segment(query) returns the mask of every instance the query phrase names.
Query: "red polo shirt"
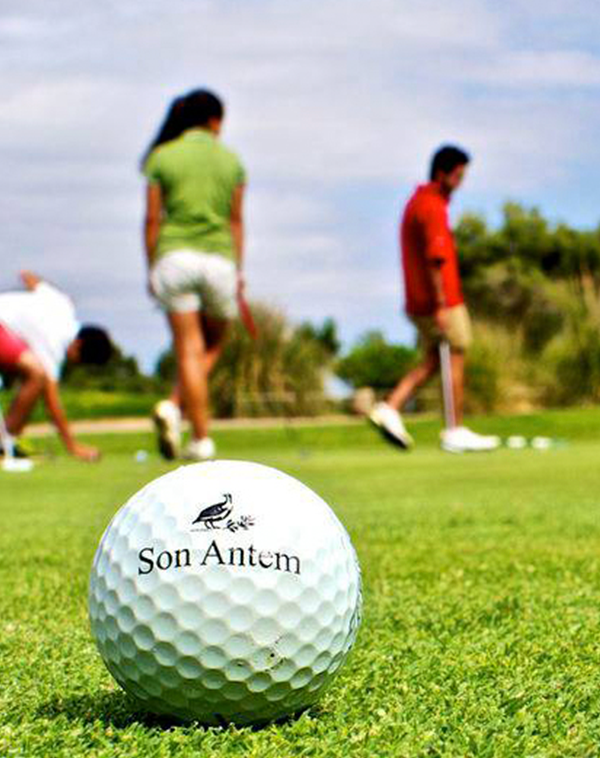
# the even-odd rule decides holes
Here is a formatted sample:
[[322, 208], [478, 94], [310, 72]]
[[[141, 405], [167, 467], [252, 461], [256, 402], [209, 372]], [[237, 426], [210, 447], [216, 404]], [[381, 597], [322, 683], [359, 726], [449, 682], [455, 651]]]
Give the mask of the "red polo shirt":
[[450, 307], [461, 304], [464, 300], [461, 288], [457, 254], [452, 233], [448, 221], [448, 200], [439, 191], [437, 185], [430, 183], [418, 187], [406, 205], [400, 227], [400, 239], [404, 277], [406, 310], [409, 315], [424, 316], [433, 314], [437, 307], [430, 269], [433, 262], [437, 261], [440, 266], [446, 307]]

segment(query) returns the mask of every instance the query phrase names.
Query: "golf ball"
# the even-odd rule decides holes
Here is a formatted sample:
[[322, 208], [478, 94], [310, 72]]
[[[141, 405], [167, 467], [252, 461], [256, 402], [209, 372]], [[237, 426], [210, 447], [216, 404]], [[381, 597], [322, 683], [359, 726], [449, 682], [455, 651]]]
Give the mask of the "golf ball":
[[535, 436], [531, 441], [531, 448], [538, 450], [549, 450], [552, 446], [552, 439], [548, 437], [540, 436]]
[[313, 703], [341, 666], [356, 637], [361, 613], [361, 584], [358, 560], [346, 531], [329, 506], [309, 488], [284, 473], [262, 465], [239, 461], [216, 461], [186, 466], [156, 479], [137, 493], [119, 510], [104, 533], [94, 559], [89, 587], [89, 610], [92, 632], [105, 664], [118, 683], [150, 711], [207, 724], [260, 724], [297, 712]]

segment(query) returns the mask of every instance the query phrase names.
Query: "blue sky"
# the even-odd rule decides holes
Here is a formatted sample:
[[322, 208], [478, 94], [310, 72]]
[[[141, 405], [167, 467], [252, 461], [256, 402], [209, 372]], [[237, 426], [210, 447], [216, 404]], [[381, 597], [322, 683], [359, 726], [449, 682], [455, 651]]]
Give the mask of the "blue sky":
[[580, 226], [595, 226], [600, 219], [600, 50], [600, 15], [595, 1], [571, 0], [441, 1], [373, 0], [149, 0], [4, 0], [0, 6], [0, 155], [3, 165], [0, 289], [13, 287], [18, 269], [29, 266], [59, 283], [75, 297], [82, 318], [107, 323], [120, 344], [149, 367], [168, 340], [163, 321], [146, 296], [140, 237], [143, 189], [136, 163], [173, 96], [195, 85], [209, 86], [222, 94], [229, 108], [224, 140], [239, 152], [248, 170], [248, 274], [250, 294], [283, 308], [293, 320], [335, 318], [347, 344], [367, 329], [381, 328], [391, 340], [411, 341], [412, 331], [403, 317], [396, 237], [397, 215], [413, 187], [425, 176], [431, 151], [445, 140], [462, 144], [475, 155], [470, 173], [451, 213], [475, 209], [494, 221], [507, 198], [538, 206], [548, 216]]

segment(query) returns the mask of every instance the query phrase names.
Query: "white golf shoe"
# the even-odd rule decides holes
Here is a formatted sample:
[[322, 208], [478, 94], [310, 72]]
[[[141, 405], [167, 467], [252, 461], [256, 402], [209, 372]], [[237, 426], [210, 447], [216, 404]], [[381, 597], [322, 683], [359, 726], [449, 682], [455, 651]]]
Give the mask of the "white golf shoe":
[[203, 437], [205, 438], [191, 440], [184, 451], [184, 458], [199, 462], [213, 459], [216, 455], [216, 447], [212, 438], [208, 437]]
[[153, 419], [158, 437], [158, 445], [161, 455], [168, 460], [174, 460], [179, 454], [181, 442], [181, 413], [179, 408], [172, 400], [162, 400], [155, 405], [153, 412]]
[[385, 402], [379, 402], [373, 408], [368, 417], [386, 439], [401, 448], [406, 450], [413, 446], [414, 443], [413, 439], [406, 429], [401, 416], [398, 412]]
[[473, 452], [486, 452], [494, 450], [500, 446], [501, 442], [500, 438], [494, 435], [481, 435], [476, 433], [465, 427], [461, 426], [442, 430], [440, 436], [442, 449], [448, 452], [456, 453]]

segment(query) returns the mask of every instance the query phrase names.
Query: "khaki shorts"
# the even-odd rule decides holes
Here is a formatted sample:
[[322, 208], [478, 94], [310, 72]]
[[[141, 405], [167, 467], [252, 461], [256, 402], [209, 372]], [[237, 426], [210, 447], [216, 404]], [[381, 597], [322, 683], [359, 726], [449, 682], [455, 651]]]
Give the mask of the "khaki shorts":
[[[468, 311], [464, 303], [447, 309], [448, 319], [448, 324], [446, 337], [452, 349], [458, 351], [466, 351], [472, 342], [472, 334], [471, 323]], [[411, 316], [409, 317], [418, 330], [420, 343], [425, 353], [434, 348], [442, 341], [443, 336], [433, 316]]]
[[162, 308], [168, 312], [179, 312], [200, 311], [213, 318], [226, 320], [234, 318], [237, 312], [236, 289], [236, 271], [234, 263], [220, 255], [187, 250], [168, 252], [155, 263], [150, 272], [150, 278], [156, 299]]

